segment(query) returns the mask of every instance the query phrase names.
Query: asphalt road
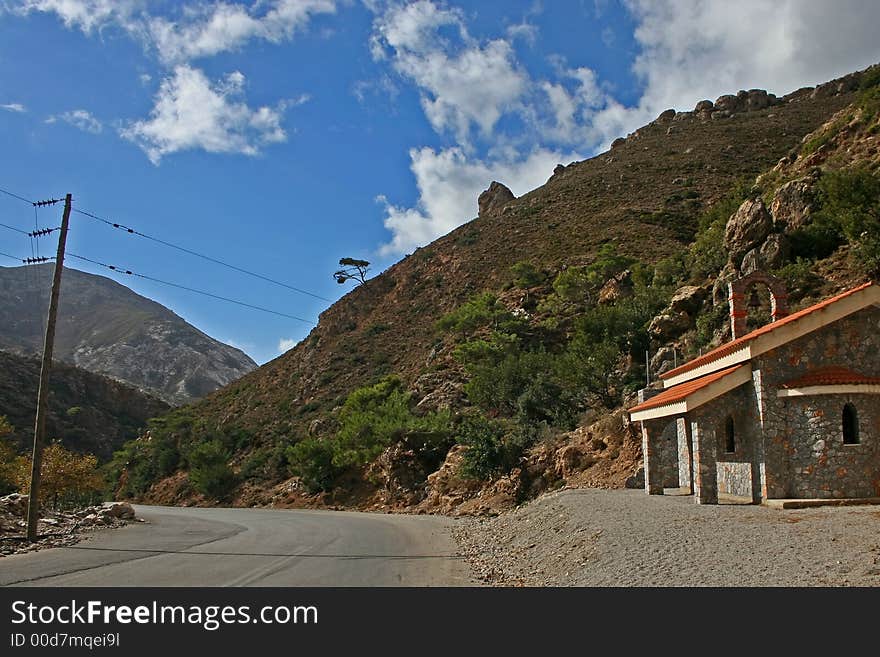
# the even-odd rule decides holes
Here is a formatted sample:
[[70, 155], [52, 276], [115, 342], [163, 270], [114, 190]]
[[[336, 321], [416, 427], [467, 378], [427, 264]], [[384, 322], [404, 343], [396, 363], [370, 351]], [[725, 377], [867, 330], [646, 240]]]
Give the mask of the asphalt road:
[[161, 507], [135, 506], [137, 515], [147, 521], [116, 529], [96, 532], [75, 546], [52, 549], [0, 558], [0, 585], [27, 586], [461, 586], [474, 584], [467, 563], [457, 555], [457, 547], [448, 530], [453, 521], [442, 517], [322, 511]]

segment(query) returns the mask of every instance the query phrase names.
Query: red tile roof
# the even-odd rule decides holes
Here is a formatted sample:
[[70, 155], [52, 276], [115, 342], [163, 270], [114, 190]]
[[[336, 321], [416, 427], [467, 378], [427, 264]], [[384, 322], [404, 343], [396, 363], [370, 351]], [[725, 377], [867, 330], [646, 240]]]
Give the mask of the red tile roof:
[[822, 309], [871, 286], [873, 282], [868, 282], [792, 314], [784, 318], [761, 327], [743, 336], [725, 344], [705, 354], [678, 367], [668, 371], [661, 375], [660, 379], [666, 379], [687, 372], [731, 354], [744, 347], [756, 338]]
[[744, 364], [739, 364], [680, 384], [667, 389], [657, 395], [634, 407], [629, 409], [629, 413], [645, 410], [682, 401], [695, 392], [713, 383], [722, 379], [740, 368]]
[[801, 388], [814, 386], [862, 384], [867, 385], [880, 385], [880, 377], [870, 377], [841, 366], [827, 366], [810, 370], [801, 376], [782, 384], [782, 388]]

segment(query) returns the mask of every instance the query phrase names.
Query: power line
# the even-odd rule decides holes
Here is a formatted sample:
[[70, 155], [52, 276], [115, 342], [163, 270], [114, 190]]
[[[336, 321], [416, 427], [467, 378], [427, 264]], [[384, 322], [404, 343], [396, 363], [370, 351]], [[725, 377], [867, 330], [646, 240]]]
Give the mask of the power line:
[[29, 204], [34, 205], [34, 202], [30, 200], [1, 188], [0, 187], [0, 192], [9, 196], [17, 199]]
[[68, 253], [69, 256], [106, 268], [120, 274], [130, 275], [180, 289], [223, 301], [302, 322], [314, 326], [315, 322], [281, 312], [218, 295], [179, 284], [163, 280], [143, 274], [137, 273], [127, 269], [108, 264], [78, 255], [72, 253]]
[[[103, 223], [111, 227], [149, 240], [230, 269], [314, 298], [331, 303], [333, 300], [323, 296], [243, 268], [207, 255], [147, 234], [125, 225], [115, 222], [82, 209], [72, 208], [73, 211]], [[43, 201], [33, 201], [4, 189], [0, 188], [0, 192], [30, 204], [35, 208], [58, 203], [62, 199], [51, 199]], [[35, 220], [35, 233], [38, 232]]]
[[75, 212], [99, 221], [116, 229], [150, 240], [163, 245], [239, 272], [314, 298], [332, 303], [332, 299], [327, 298], [320, 295], [288, 284], [266, 276], [192, 250], [158, 238], [148, 235], [126, 225], [111, 221], [81, 209], [73, 208]]
[[41, 207], [53, 205], [64, 201], [64, 199], [56, 198], [38, 201], [33, 201], [4, 189], [0, 188], [0, 192], [14, 198], [22, 201], [35, 207]]
[[0, 227], [2, 227], [10, 230], [16, 232], [29, 236], [31, 235], [26, 231], [1, 223], [0, 222]]

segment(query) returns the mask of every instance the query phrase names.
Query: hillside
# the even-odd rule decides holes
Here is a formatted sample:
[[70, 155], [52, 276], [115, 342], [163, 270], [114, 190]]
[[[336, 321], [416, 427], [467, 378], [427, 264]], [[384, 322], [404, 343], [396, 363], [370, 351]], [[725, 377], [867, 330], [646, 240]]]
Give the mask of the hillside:
[[[126, 441], [135, 438], [146, 425], [148, 419], [167, 412], [170, 408], [167, 404], [132, 387], [76, 367], [56, 362], [50, 376], [49, 412], [47, 418], [47, 437], [51, 440], [57, 439], [69, 450], [93, 454], [105, 462]], [[0, 415], [5, 415], [15, 430], [9, 439], [15, 441], [19, 449], [26, 451], [32, 445], [35, 410], [40, 368], [40, 359], [0, 351]]]
[[[726, 278], [741, 273], [746, 262], [779, 270], [790, 280], [796, 305], [856, 281], [863, 275], [847, 256], [860, 247], [857, 239], [838, 230], [828, 248], [815, 248], [816, 234], [807, 230], [809, 206], [793, 189], [816, 193], [819, 175], [779, 191], [803, 173], [797, 168], [817, 151], [825, 158], [810, 166], [851, 167], [852, 140], [862, 144], [863, 163], [877, 163], [876, 115], [861, 106], [876, 90], [877, 68], [778, 98], [757, 89], [698, 103], [693, 112], [668, 111], [590, 160], [557, 167], [546, 184], [515, 200], [496, 184], [481, 199], [481, 216], [400, 261], [329, 308], [311, 334], [291, 351], [196, 404], [176, 412], [130, 449], [133, 463], [153, 457], [156, 449], [187, 451], [203, 446], [228, 472], [224, 484], [198, 498], [185, 473], [171, 470], [139, 478], [142, 486], [125, 492], [163, 501], [224, 497], [243, 503], [396, 507], [429, 511], [478, 511], [513, 503], [557, 484], [622, 486], [639, 462], [638, 447], [619, 410], [645, 378], [644, 353], [649, 348], [655, 373], [671, 366], [672, 349], [686, 356], [725, 338], [724, 309], [716, 293]], [[725, 227], [749, 208], [767, 218], [768, 228], [755, 244], [727, 244]], [[357, 393], [350, 393], [392, 374], [401, 378]], [[377, 435], [393, 408], [397, 429]], [[473, 476], [461, 477], [463, 460]]]
[[[63, 278], [54, 357], [84, 369], [120, 380], [157, 396], [170, 404], [177, 405], [202, 397], [253, 370], [257, 365], [241, 351], [212, 339], [163, 306], [107, 278], [67, 268]], [[0, 268], [0, 349], [28, 355], [41, 353], [54, 264], [26, 267]]]

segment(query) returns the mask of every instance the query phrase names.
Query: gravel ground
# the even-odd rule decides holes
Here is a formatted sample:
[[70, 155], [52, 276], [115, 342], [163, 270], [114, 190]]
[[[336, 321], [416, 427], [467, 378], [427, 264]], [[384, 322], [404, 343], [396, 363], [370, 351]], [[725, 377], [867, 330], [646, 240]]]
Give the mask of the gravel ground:
[[578, 489], [555, 492], [495, 518], [462, 520], [453, 531], [476, 576], [485, 583], [509, 586], [880, 586], [880, 506], [827, 507], [799, 510], [777, 510], [759, 506], [695, 505], [689, 496], [649, 496], [640, 490]]

